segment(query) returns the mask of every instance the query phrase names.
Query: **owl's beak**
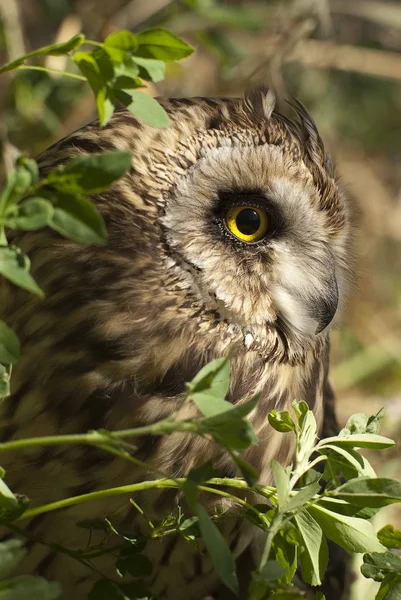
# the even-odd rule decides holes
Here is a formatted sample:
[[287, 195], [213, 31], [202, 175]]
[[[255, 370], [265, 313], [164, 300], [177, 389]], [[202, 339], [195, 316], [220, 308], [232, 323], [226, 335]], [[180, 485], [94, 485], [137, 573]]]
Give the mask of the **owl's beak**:
[[316, 335], [322, 332], [332, 321], [336, 313], [338, 306], [339, 298], [337, 282], [334, 273], [326, 291], [327, 295], [326, 294], [319, 298], [316, 298], [315, 303], [311, 311], [317, 322], [315, 333]]
[[300, 255], [291, 257], [292, 265], [282, 259], [280, 263], [284, 267], [281, 272], [280, 282], [275, 285], [272, 289], [278, 313], [292, 328], [302, 334], [311, 335], [318, 335], [330, 324], [336, 313], [339, 301], [339, 296], [334, 259], [330, 252], [326, 251], [323, 259], [318, 262], [307, 261]]

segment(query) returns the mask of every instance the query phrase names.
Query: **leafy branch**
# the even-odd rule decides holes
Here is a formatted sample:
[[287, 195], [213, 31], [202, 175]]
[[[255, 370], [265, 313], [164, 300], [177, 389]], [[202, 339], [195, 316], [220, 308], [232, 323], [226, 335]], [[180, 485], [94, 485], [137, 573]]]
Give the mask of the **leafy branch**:
[[[365, 552], [362, 573], [382, 580], [384, 588], [392, 590], [398, 583], [398, 559], [391, 559], [389, 567], [380, 566], [389, 544], [401, 543], [401, 534], [389, 526], [377, 536], [369, 520], [379, 508], [401, 500], [401, 482], [377, 478], [369, 462], [358, 453], [357, 448], [387, 449], [394, 445], [393, 441], [378, 434], [381, 415], [353, 415], [339, 435], [323, 440], [317, 439], [315, 418], [305, 402], [293, 402], [294, 418], [286, 411], [269, 413], [269, 423], [284, 435], [296, 435], [296, 451], [294, 464], [286, 468], [273, 461], [271, 465], [276, 487], [259, 484], [252, 468], [240, 454], [256, 441], [252, 427], [246, 416], [258, 400], [254, 400], [235, 408], [225, 400], [230, 378], [230, 363], [226, 357], [211, 362], [189, 383], [186, 402], [194, 402], [202, 414], [191, 421], [164, 420], [149, 426], [115, 432], [97, 431], [77, 435], [41, 437], [2, 444], [0, 451], [18, 450], [34, 446], [85, 443], [113, 452], [121, 445], [126, 453], [125, 440], [146, 434], [165, 435], [177, 432], [210, 436], [229, 452], [244, 478], [222, 478], [213, 476], [213, 465], [207, 463], [191, 471], [187, 477], [174, 478], [165, 477], [97, 491], [64, 499], [42, 506], [28, 508], [27, 501], [15, 496], [2, 480], [1, 503], [4, 523], [14, 527], [13, 522], [81, 503], [118, 495], [133, 495], [143, 490], [171, 488], [180, 491], [192, 514], [189, 518], [192, 528], [196, 523], [213, 563], [223, 582], [235, 592], [238, 588], [234, 559], [216, 524], [225, 514], [210, 519], [199, 499], [200, 494], [226, 497], [242, 509], [242, 516], [266, 532], [265, 544], [249, 590], [248, 600], [260, 600], [272, 594], [291, 591], [298, 598], [293, 579], [299, 561], [303, 581], [312, 586], [320, 586], [328, 563], [327, 537], [351, 553]], [[99, 594], [112, 585], [117, 595], [123, 593], [114, 580], [101, 580], [96, 585], [95, 592]], [[160, 528], [152, 524], [150, 537], [167, 535], [180, 529], [171, 525]], [[243, 493], [263, 499], [268, 504], [253, 504], [243, 498]], [[104, 548], [91, 549], [93, 557], [103, 554]], [[324, 463], [323, 474], [313, 468], [320, 462]], [[138, 538], [130, 538], [132, 543], [138, 544]], [[195, 539], [186, 532], [189, 542]], [[121, 535], [113, 525], [115, 535]], [[82, 560], [82, 552], [76, 555]]]
[[[106, 126], [117, 106], [123, 105], [135, 116], [146, 124], [157, 127], [169, 127], [169, 120], [167, 114], [157, 101], [139, 90], [145, 86], [144, 82], [157, 83], [164, 79], [166, 63], [182, 59], [192, 54], [193, 48], [178, 36], [169, 31], [158, 28], [135, 34], [129, 31], [119, 31], [108, 36], [103, 43], [87, 40], [83, 34], [76, 35], [65, 43], [49, 45], [29, 53], [1, 67], [0, 74], [12, 70], [30, 69], [53, 72], [88, 83], [95, 96], [97, 109], [101, 125]], [[55, 71], [41, 66], [25, 64], [29, 59], [47, 56], [68, 55], [82, 75], [73, 72]], [[81, 46], [95, 46], [94, 50], [82, 51]]]

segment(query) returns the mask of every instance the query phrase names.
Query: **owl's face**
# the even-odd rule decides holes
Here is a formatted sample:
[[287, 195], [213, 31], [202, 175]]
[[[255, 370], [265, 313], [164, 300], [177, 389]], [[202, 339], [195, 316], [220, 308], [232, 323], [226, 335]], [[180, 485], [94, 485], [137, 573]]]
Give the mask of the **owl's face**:
[[[241, 330], [245, 347], [260, 347], [271, 342], [273, 332], [299, 355], [332, 321], [344, 297], [348, 272], [349, 210], [343, 196], [334, 179], [331, 164], [324, 151], [313, 122], [302, 108], [297, 106], [302, 123], [296, 125], [273, 113], [272, 97], [262, 93], [261, 100], [264, 117], [259, 124], [259, 129], [235, 130], [231, 124], [223, 124], [219, 130], [204, 136], [197, 161], [181, 176], [166, 203], [162, 224], [171, 256], [168, 265], [181, 275], [182, 285], [191, 288], [206, 310], [215, 311], [232, 332]], [[248, 101], [250, 109], [255, 111], [255, 105]], [[245, 113], [248, 106], [245, 100], [243, 108]]]
[[[66, 336], [81, 348], [83, 330], [93, 365], [98, 354], [92, 348], [102, 347], [102, 354], [113, 358], [106, 371], [122, 377], [149, 370], [149, 380], [154, 380], [155, 360], [164, 374], [182, 353], [187, 364], [194, 364], [193, 355], [207, 359], [222, 355], [238, 344], [252, 356], [293, 364], [304, 362], [306, 354], [325, 344], [328, 327], [344, 300], [350, 269], [350, 219], [348, 203], [336, 182], [332, 165], [325, 152], [315, 125], [302, 105], [295, 104], [299, 122], [290, 121], [275, 111], [273, 95], [262, 90], [241, 99], [179, 99], [162, 101], [171, 119], [171, 128], [162, 130], [140, 125], [127, 110], [115, 114], [105, 129], [94, 123], [78, 131], [48, 150], [40, 159], [43, 172], [75, 155], [102, 149], [130, 150], [133, 154], [132, 169], [107, 192], [94, 198], [106, 221], [109, 237], [106, 248], [84, 247], [62, 240], [43, 243], [47, 250], [40, 257], [31, 256], [34, 274], [47, 296], [40, 306], [52, 312], [48, 322], [61, 312], [66, 322], [59, 329], [64, 349]], [[26, 326], [33, 329], [39, 318], [37, 314]], [[48, 262], [58, 260], [58, 269], [49, 269]], [[26, 235], [26, 244], [37, 244]]]

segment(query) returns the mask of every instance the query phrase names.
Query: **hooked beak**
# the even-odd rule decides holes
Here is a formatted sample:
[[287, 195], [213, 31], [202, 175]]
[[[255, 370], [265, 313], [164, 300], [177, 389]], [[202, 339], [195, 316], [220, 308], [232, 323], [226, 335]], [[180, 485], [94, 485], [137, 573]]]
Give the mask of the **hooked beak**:
[[337, 282], [335, 277], [333, 274], [332, 280], [327, 289], [327, 294], [316, 298], [312, 303], [310, 310], [317, 322], [315, 334], [321, 333], [332, 321], [336, 313], [338, 306], [339, 298]]
[[330, 324], [336, 313], [339, 301], [339, 295], [335, 269], [334, 258], [330, 251], [326, 251], [323, 259], [318, 262], [307, 261], [305, 257], [292, 258], [291, 269], [288, 264], [282, 269], [282, 275], [273, 288], [274, 297], [279, 316], [292, 328], [302, 334], [311, 335], [318, 335]]

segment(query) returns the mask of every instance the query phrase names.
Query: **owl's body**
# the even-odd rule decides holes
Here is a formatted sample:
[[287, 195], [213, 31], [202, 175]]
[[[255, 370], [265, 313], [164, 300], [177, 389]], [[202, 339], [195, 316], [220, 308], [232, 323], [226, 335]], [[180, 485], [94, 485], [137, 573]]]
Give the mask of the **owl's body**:
[[[301, 109], [299, 126], [274, 113], [271, 94], [260, 92], [245, 99], [164, 101], [173, 126], [163, 131], [140, 125], [129, 112], [118, 112], [103, 130], [95, 122], [50, 148], [41, 158], [42, 173], [76, 155], [114, 149], [133, 151], [132, 170], [108, 191], [94, 197], [108, 227], [108, 245], [83, 247], [48, 230], [21, 235], [16, 241], [32, 260], [32, 274], [47, 294], [41, 301], [3, 281], [0, 290], [1, 317], [11, 325], [22, 340], [22, 357], [13, 374], [12, 395], [2, 406], [2, 440], [63, 433], [76, 433], [98, 428], [125, 429], [154, 422], [179, 409], [178, 418], [194, 417], [197, 409], [189, 403], [182, 404], [186, 383], [208, 362], [235, 349], [228, 401], [239, 405], [260, 391], [262, 397], [251, 417], [260, 442], [244, 455], [260, 471], [262, 483], [270, 481], [269, 462], [273, 458], [286, 465], [293, 457], [292, 437], [276, 433], [267, 422], [268, 411], [287, 409], [294, 398], [306, 400], [315, 413], [319, 426], [333, 418], [324, 416], [328, 365], [328, 327], [343, 296], [348, 268], [349, 212], [313, 123]], [[90, 447], [56, 446], [3, 457], [11, 489], [28, 495], [33, 506], [100, 489], [131, 483], [150, 476], [132, 464]], [[174, 535], [147, 545], [155, 564], [151, 589], [162, 600], [198, 599], [217, 592], [218, 579], [204, 556]], [[126, 530], [137, 531], [146, 525], [122, 495], [33, 518], [29, 527], [32, 533], [71, 548], [85, 548], [88, 532], [75, 526], [76, 521], [109, 515]], [[153, 463], [159, 471], [178, 477], [211, 458], [222, 475], [231, 476], [235, 473], [231, 460], [208, 439], [181, 434], [140, 440], [135, 457]], [[46, 546], [35, 545], [25, 563], [26, 570], [63, 582], [66, 598], [84, 599], [97, 576], [69, 557], [53, 555]], [[229, 231], [226, 212], [244, 206], [268, 214], [267, 233], [255, 243], [244, 242]], [[178, 500], [175, 491], [150, 492], [134, 498], [151, 518], [168, 514]], [[232, 548], [238, 554], [252, 542], [253, 530], [238, 528], [230, 519], [225, 527]], [[99, 569], [112, 577], [112, 561], [103, 557], [95, 561]]]

